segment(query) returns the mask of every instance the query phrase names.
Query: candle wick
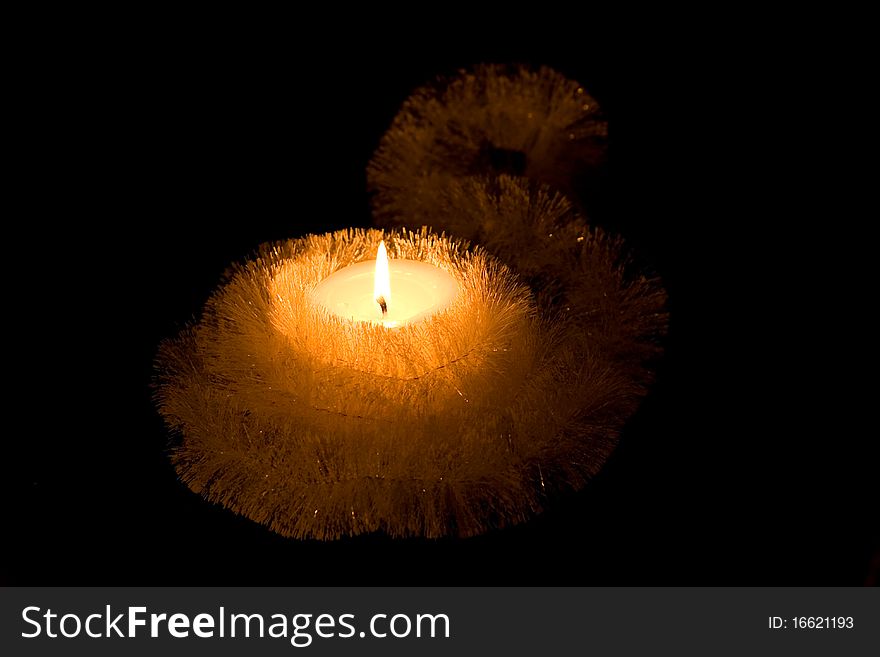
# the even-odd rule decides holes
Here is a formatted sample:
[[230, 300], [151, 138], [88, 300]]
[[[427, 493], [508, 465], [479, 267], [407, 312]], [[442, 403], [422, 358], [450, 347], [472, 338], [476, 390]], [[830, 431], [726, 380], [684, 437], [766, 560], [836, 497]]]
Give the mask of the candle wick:
[[380, 306], [382, 313], [383, 316], [387, 315], [387, 304], [385, 299], [384, 296], [380, 296], [375, 299]]

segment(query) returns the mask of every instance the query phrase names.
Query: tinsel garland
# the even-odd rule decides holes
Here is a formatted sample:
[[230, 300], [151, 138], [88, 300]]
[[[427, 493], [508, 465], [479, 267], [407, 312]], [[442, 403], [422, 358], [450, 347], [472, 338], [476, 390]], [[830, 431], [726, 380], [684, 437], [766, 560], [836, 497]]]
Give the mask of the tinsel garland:
[[608, 129], [598, 104], [580, 84], [545, 66], [535, 70], [523, 66], [483, 64], [416, 90], [405, 102], [382, 139], [367, 169], [368, 185], [373, 194], [374, 216], [381, 225], [396, 224], [402, 216], [410, 226], [431, 225], [436, 195], [444, 193], [445, 187], [467, 177], [505, 174], [523, 177], [547, 185], [575, 200], [584, 178], [604, 161]]
[[621, 239], [589, 225], [582, 214], [583, 174], [604, 161], [608, 128], [597, 102], [579, 84], [546, 67], [535, 70], [520, 66], [480, 65], [455, 77], [419, 88], [403, 104], [368, 165], [368, 180], [376, 222], [385, 226], [428, 226], [480, 244], [512, 269], [534, 291], [542, 316], [574, 333], [573, 344], [582, 339], [614, 354], [619, 367], [628, 369], [634, 380], [649, 381], [651, 360], [661, 352], [660, 338], [667, 332], [666, 293], [657, 277], [646, 275], [632, 263]]
[[[179, 438], [172, 457], [180, 477], [195, 491], [286, 536], [328, 539], [382, 530], [393, 536], [471, 535], [524, 520], [540, 510], [551, 491], [581, 487], [606, 459], [622, 425], [645, 390], [646, 372], [639, 363], [650, 348], [659, 295], [648, 281], [628, 279], [620, 265], [618, 243], [592, 230], [575, 238], [592, 298], [574, 314], [540, 313], [532, 294], [507, 267], [480, 249], [424, 230], [418, 233], [350, 230], [262, 247], [254, 258], [234, 268], [208, 301], [199, 321], [159, 348], [157, 398], [160, 412]], [[333, 271], [371, 257], [383, 238], [392, 257], [425, 260], [453, 274], [462, 290], [452, 307], [428, 321], [393, 329], [338, 318], [310, 300], [310, 290]]]
[[[255, 258], [234, 268], [207, 304], [199, 321], [159, 348], [159, 410], [180, 438], [172, 456], [181, 478], [195, 491], [287, 536], [326, 539], [377, 531], [399, 536], [471, 535], [525, 520], [541, 509], [554, 491], [580, 488], [603, 464], [652, 377], [651, 367], [666, 329], [665, 292], [657, 279], [644, 276], [627, 259], [622, 241], [588, 225], [571, 201], [581, 188], [582, 175], [603, 160], [607, 128], [597, 105], [581, 86], [551, 70], [485, 65], [416, 91], [404, 104], [367, 168], [375, 219], [386, 226], [430, 226], [457, 236], [453, 239], [422, 228], [418, 233], [349, 230], [261, 247]], [[310, 296], [316, 285], [341, 268], [371, 258], [384, 238], [393, 257], [426, 261], [452, 274], [461, 290], [452, 306], [427, 320], [392, 329], [335, 317]]]

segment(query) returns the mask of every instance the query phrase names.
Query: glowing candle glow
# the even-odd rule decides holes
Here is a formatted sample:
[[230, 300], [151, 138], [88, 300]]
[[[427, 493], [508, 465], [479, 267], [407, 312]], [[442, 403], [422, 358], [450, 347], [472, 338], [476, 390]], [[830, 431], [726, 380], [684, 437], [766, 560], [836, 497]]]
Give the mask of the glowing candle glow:
[[385, 245], [383, 241], [379, 246], [376, 260], [364, 261], [339, 270], [319, 283], [312, 292], [313, 298], [328, 310], [346, 319], [376, 323], [391, 328], [423, 320], [447, 308], [455, 299], [459, 291], [458, 283], [451, 274], [429, 263], [412, 260], [388, 259]]

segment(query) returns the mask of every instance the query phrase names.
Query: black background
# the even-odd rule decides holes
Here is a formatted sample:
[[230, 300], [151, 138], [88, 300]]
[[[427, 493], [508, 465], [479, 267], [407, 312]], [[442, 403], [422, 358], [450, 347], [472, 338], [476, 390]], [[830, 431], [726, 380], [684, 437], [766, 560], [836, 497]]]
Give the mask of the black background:
[[[868, 473], [855, 445], [834, 432], [817, 441], [786, 416], [785, 384], [767, 360], [748, 358], [747, 342], [762, 334], [761, 311], [751, 309], [732, 269], [749, 265], [726, 201], [706, 190], [703, 163], [691, 149], [695, 142], [727, 146], [722, 128], [704, 117], [699, 77], [687, 80], [689, 95], [676, 86], [674, 67], [652, 61], [650, 51], [633, 66], [626, 54], [581, 38], [462, 39], [418, 34], [392, 44], [380, 38], [293, 47], [296, 36], [278, 40], [224, 36], [210, 46], [173, 44], [159, 35], [129, 45], [125, 33], [110, 43], [79, 42], [50, 57], [21, 100], [30, 116], [19, 132], [33, 144], [20, 169], [37, 180], [20, 223], [36, 231], [27, 244], [7, 313], [30, 339], [9, 374], [21, 383], [9, 409], [9, 443], [24, 446], [23, 454], [4, 463], [12, 491], [0, 582], [18, 584], [503, 585], [512, 584], [862, 584], [878, 540]], [[371, 535], [327, 543], [289, 540], [203, 501], [178, 481], [166, 455], [168, 437], [151, 400], [152, 361], [158, 344], [195, 315], [226, 268], [264, 242], [370, 223], [364, 167], [405, 97], [434, 76], [484, 61], [547, 64], [584, 84], [610, 118], [611, 148], [604, 184], [590, 201], [591, 221], [622, 234], [646, 264], [662, 276], [670, 295], [671, 329], [657, 381], [603, 471], [584, 491], [560, 500], [532, 523], [466, 540], [396, 540]]]

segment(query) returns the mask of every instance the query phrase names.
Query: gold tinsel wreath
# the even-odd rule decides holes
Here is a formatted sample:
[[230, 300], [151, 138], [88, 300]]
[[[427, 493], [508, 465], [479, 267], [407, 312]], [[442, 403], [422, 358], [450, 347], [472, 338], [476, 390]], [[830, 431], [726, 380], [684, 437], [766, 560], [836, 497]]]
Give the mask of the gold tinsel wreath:
[[431, 225], [436, 198], [450, 184], [467, 177], [504, 174], [522, 176], [577, 199], [580, 180], [604, 161], [608, 129], [598, 104], [580, 84], [545, 66], [535, 70], [518, 65], [482, 65], [416, 90], [402, 105], [367, 168], [368, 186], [372, 193], [374, 215], [379, 223], [387, 225], [405, 221], [409, 226]]
[[[620, 277], [617, 246], [589, 231], [581, 244], [589, 261], [600, 317], [594, 323], [541, 317], [529, 292], [497, 259], [455, 240], [429, 233], [349, 230], [264, 246], [254, 258], [234, 269], [208, 302], [199, 321], [159, 347], [157, 400], [161, 414], [180, 437], [171, 457], [181, 478], [195, 491], [286, 536], [328, 539], [381, 530], [393, 536], [471, 535], [522, 521], [537, 512], [552, 489], [580, 488], [612, 451], [618, 432], [644, 390], [644, 371], [620, 366], [621, 338], [634, 348], [649, 337], [613, 327], [653, 308], [648, 304], [634, 302], [646, 288]], [[333, 271], [371, 257], [383, 238], [392, 257], [425, 260], [453, 274], [462, 289], [454, 305], [430, 320], [394, 329], [338, 318], [310, 301], [310, 290]]]

